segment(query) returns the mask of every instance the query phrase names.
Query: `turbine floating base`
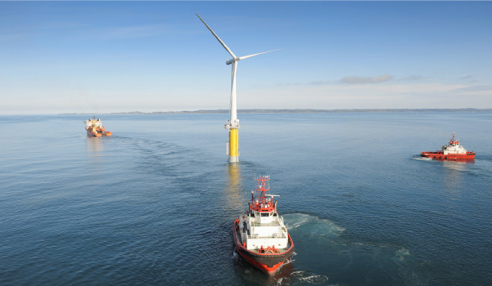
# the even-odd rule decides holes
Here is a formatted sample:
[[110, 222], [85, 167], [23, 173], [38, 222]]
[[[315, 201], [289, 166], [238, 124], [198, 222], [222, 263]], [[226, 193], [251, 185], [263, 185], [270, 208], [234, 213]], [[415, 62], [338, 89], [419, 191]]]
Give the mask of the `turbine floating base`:
[[229, 161], [230, 163], [234, 163], [239, 162], [238, 140], [238, 129], [234, 128], [229, 130], [228, 155], [230, 156]]

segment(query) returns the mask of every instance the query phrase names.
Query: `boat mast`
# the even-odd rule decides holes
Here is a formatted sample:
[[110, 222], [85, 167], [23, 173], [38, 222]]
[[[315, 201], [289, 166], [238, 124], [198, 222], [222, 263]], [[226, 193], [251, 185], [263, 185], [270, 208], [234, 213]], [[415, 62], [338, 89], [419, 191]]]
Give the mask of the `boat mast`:
[[252, 199], [253, 199], [252, 204], [253, 209], [255, 209], [259, 211], [264, 209], [266, 210], [263, 211], [267, 211], [266, 209], [268, 209], [273, 208], [272, 201], [272, 199], [266, 197], [266, 192], [270, 190], [269, 182], [270, 178], [271, 177], [267, 175], [265, 176], [260, 176], [254, 179], [257, 181], [257, 188], [255, 188], [255, 193]]

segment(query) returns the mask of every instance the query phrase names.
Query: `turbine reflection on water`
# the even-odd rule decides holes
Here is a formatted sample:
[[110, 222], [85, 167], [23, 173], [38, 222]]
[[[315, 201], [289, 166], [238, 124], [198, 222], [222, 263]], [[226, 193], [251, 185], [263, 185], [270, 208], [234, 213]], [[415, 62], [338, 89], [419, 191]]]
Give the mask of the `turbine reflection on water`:
[[88, 137], [87, 135], [86, 140], [87, 150], [87, 154], [90, 156], [97, 156], [102, 152], [104, 151], [104, 147], [103, 144], [100, 139], [102, 138], [98, 138]]
[[99, 177], [102, 173], [104, 162], [103, 154], [105, 150], [104, 146], [104, 142], [100, 141], [101, 138], [86, 137], [87, 155], [87, 160], [90, 166], [91, 166], [89, 171], [93, 180], [99, 182]]
[[462, 182], [463, 172], [466, 171], [466, 164], [471, 164], [475, 162], [471, 161], [455, 162], [448, 161], [444, 161], [443, 163], [445, 175], [445, 183], [446, 187], [451, 188], [451, 189], [460, 186]]
[[227, 183], [225, 191], [227, 202], [228, 208], [230, 209], [239, 211], [238, 214], [241, 213], [244, 208], [243, 201], [241, 194], [242, 188], [242, 184], [241, 171], [240, 164], [226, 164], [226, 173]]

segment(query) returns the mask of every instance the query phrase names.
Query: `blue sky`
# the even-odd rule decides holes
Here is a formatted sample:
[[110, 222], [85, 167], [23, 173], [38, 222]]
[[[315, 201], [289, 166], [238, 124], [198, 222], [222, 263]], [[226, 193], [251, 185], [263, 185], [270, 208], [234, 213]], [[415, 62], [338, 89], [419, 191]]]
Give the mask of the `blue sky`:
[[149, 112], [212, 109], [227, 109], [229, 105], [231, 67], [224, 64], [230, 57], [197, 17], [197, 12], [224, 41], [238, 57], [275, 49], [281, 50], [241, 61], [238, 66], [238, 108], [314, 108], [318, 109], [375, 108], [492, 108], [492, 2], [0, 2], [0, 114], [40, 114], [78, 112], [93, 113], [139, 111]]

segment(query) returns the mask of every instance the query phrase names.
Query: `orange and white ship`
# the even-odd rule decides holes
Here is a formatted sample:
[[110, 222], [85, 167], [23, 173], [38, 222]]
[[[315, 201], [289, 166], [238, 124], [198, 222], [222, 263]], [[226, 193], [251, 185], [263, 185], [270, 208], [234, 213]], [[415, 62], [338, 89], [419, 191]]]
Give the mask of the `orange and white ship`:
[[471, 151], [472, 152], [468, 151], [461, 146], [459, 140], [455, 139], [455, 134], [453, 131], [453, 136], [447, 145], [443, 146], [440, 151], [432, 152], [421, 152], [421, 156], [424, 157], [443, 160], [474, 160], [475, 156], [475, 152]]
[[252, 200], [249, 204], [249, 210], [234, 221], [233, 229], [235, 246], [238, 254], [249, 263], [268, 274], [274, 274], [294, 252], [294, 244], [289, 234], [282, 218], [277, 211], [277, 201], [273, 202], [273, 197], [278, 195], [269, 195], [265, 193], [270, 190], [269, 184], [270, 176], [261, 176], [255, 179], [258, 185], [254, 192], [252, 192]]
[[112, 134], [110, 131], [106, 131], [105, 128], [100, 120], [101, 119], [95, 119], [95, 117], [92, 118], [94, 119], [89, 119], [85, 121], [84, 121], [87, 134], [87, 136], [91, 137], [112, 136]]

